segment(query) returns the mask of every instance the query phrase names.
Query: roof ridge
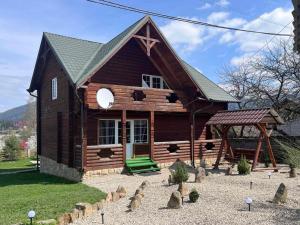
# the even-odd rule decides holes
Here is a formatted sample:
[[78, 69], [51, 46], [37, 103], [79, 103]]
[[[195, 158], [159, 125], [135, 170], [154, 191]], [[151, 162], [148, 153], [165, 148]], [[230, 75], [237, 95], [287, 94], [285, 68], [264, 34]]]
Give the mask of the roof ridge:
[[66, 38], [73, 39], [81, 41], [89, 42], [97, 44], [103, 45], [106, 43], [96, 42], [98, 41], [93, 41], [85, 39], [73, 37], [59, 34], [55, 33], [48, 32], [44, 32], [42, 33], [47, 34], [54, 35]]
[[273, 108], [269, 107], [264, 107], [262, 108], [257, 108], [243, 109], [228, 110], [222, 110], [218, 111], [218, 113], [221, 112], [219, 113], [226, 112], [232, 112], [247, 111], [257, 111], [266, 110], [270, 110]]

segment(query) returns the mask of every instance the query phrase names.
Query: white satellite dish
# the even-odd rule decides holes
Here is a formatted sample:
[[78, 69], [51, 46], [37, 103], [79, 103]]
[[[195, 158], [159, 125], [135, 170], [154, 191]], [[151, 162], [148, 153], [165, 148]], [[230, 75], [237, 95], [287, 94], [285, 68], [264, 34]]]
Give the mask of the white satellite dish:
[[99, 106], [104, 109], [108, 109], [111, 108], [114, 102], [114, 98], [113, 94], [109, 89], [105, 88], [102, 88], [98, 90], [96, 94], [96, 99]]

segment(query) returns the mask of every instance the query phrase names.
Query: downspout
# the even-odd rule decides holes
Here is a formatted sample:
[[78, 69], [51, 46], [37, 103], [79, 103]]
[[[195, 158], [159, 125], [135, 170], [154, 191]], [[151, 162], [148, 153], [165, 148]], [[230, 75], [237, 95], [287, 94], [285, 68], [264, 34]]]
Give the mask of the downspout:
[[[36, 111], [41, 109], [38, 109], [38, 97], [39, 99], [38, 95], [36, 95], [32, 94], [28, 88], [27, 91], [30, 95], [31, 96], [35, 98], [36, 98], [36, 102], [37, 108], [36, 106]], [[36, 170], [39, 171], [39, 156], [37, 152], [36, 157]], [[39, 134], [36, 134], [36, 138], [37, 136]], [[38, 117], [38, 115], [35, 116]]]
[[[210, 103], [210, 104], [193, 112], [192, 117], [192, 121], [193, 131], [192, 135], [193, 137], [193, 141], [194, 139], [195, 141], [195, 117], [197, 113], [203, 112], [203, 111], [208, 109], [212, 107], [214, 104], [214, 102], [210, 100], [209, 99]], [[192, 161], [191, 163], [194, 168], [195, 168], [194, 150], [194, 141], [193, 142], [191, 146], [191, 157]], [[201, 100], [203, 99], [198, 99]]]

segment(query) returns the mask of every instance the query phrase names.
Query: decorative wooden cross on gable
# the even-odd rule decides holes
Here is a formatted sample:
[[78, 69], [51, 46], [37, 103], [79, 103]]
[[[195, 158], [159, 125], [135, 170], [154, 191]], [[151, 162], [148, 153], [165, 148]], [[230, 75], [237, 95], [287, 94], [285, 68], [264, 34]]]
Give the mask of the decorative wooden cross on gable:
[[146, 37], [144, 36], [138, 35], [134, 35], [132, 36], [138, 39], [140, 39], [141, 43], [145, 46], [147, 51], [147, 55], [150, 56], [150, 51], [153, 46], [157, 43], [160, 42], [158, 39], [152, 38], [150, 36], [150, 27], [149, 22], [146, 26]]

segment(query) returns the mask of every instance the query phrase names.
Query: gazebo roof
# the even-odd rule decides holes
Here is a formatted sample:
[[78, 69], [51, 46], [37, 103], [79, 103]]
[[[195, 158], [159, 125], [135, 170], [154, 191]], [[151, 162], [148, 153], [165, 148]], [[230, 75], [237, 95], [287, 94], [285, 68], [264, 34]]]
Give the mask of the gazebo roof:
[[225, 111], [220, 111], [218, 112], [212, 117], [210, 119], [207, 123], [209, 125], [251, 125], [264, 123], [273, 124], [283, 124], [284, 122], [283, 120], [275, 110], [270, 108], [263, 108], [261, 109], [252, 109]]

